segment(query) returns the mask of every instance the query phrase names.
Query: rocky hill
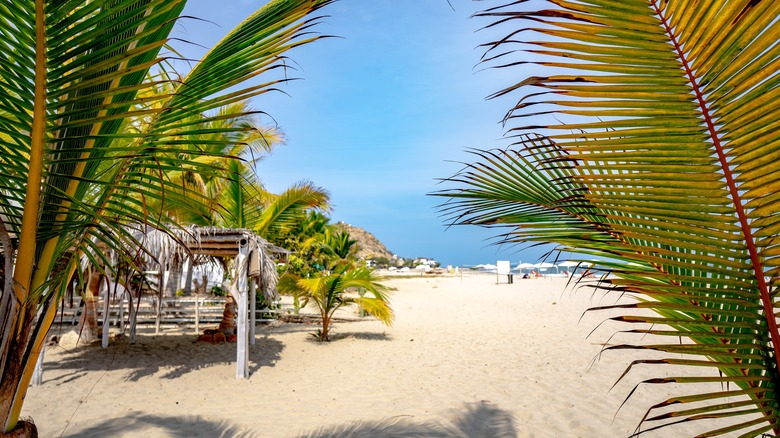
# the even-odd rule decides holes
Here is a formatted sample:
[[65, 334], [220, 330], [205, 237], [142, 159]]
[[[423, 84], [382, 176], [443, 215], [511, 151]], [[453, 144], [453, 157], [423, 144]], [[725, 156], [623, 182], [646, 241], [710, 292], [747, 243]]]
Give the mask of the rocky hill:
[[358, 250], [357, 254], [358, 258], [365, 259], [369, 259], [379, 257], [384, 257], [388, 259], [391, 259], [393, 255], [385, 246], [385, 245], [369, 232], [359, 227], [352, 226], [342, 222], [338, 222], [337, 226], [342, 229], [347, 231], [352, 239], [357, 241]]

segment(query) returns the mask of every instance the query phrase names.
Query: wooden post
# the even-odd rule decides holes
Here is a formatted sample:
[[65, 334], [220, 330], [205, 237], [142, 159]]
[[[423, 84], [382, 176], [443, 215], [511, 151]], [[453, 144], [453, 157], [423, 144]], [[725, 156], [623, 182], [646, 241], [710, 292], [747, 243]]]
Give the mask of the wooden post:
[[257, 314], [256, 303], [256, 287], [255, 283], [254, 278], [250, 278], [250, 310], [249, 345], [255, 345], [256, 325]]
[[106, 287], [104, 295], [103, 317], [102, 330], [102, 348], [107, 348], [109, 343], [110, 314], [110, 307], [111, 283], [111, 277], [106, 274]]
[[119, 320], [118, 324], [120, 333], [124, 334], [125, 329], [124, 310], [125, 298], [126, 294], [129, 294], [129, 290], [125, 289], [121, 296], [119, 304], [119, 309], [118, 316]]
[[130, 343], [133, 344], [136, 342], [137, 327], [137, 314], [140, 303], [142, 291], [139, 291], [138, 297], [136, 297], [134, 301], [131, 295], [129, 300], [130, 304]]
[[200, 307], [199, 300], [199, 295], [196, 290], [195, 297], [195, 330], [196, 334], [200, 334], [199, 325], [199, 305]]
[[194, 266], [194, 257], [190, 254], [187, 259], [187, 273], [184, 291], [186, 296], [192, 294], [192, 286]]
[[156, 314], [155, 330], [155, 334], [159, 334], [160, 330], [161, 323], [162, 303], [163, 296], [165, 288], [165, 265], [161, 263], [160, 268], [158, 284], [158, 292]]
[[239, 253], [236, 258], [235, 268], [236, 270], [234, 278], [237, 288], [239, 297], [238, 301], [237, 318], [237, 363], [236, 376], [240, 379], [245, 379], [249, 377], [248, 364], [248, 333], [247, 329], [248, 303], [248, 293], [247, 276], [248, 266], [247, 247], [244, 245], [239, 247]]
[[[264, 282], [264, 278], [263, 275], [265, 271], [265, 256], [264, 249], [258, 248], [258, 258], [260, 267], [258, 275], [256, 280], [259, 286], [259, 291], [265, 295], [265, 290], [266, 286]], [[250, 341], [251, 345], [255, 345], [256, 327], [256, 310], [254, 306], [253, 307], [252, 316], [255, 318], [252, 320], [251, 329], [251, 336]], [[255, 284], [256, 283], [252, 282], [252, 294], [253, 298], [256, 295]], [[266, 301], [266, 307], [270, 307], [268, 303]]]

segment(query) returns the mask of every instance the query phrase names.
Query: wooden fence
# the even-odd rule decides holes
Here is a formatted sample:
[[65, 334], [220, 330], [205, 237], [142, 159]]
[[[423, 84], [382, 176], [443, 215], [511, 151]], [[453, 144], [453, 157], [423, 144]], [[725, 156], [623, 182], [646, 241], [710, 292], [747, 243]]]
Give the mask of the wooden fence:
[[[196, 332], [200, 332], [200, 324], [206, 324], [219, 323], [222, 318], [226, 300], [222, 297], [218, 297], [210, 295], [179, 297], [166, 297], [162, 299], [159, 322], [157, 316], [157, 297], [152, 295], [144, 295], [138, 303], [133, 303], [137, 308], [136, 324], [164, 324], [193, 325]], [[120, 299], [112, 300], [109, 307], [110, 326], [124, 329], [130, 322], [130, 309], [128, 300], [124, 296]], [[77, 325], [81, 317], [84, 307], [80, 298], [75, 298], [72, 307], [69, 302], [63, 302], [59, 309], [55, 322], [67, 325]], [[258, 322], [268, 322], [276, 319], [279, 309], [264, 308], [256, 310], [256, 317]], [[97, 321], [102, 324], [105, 303], [102, 297], [97, 304]]]

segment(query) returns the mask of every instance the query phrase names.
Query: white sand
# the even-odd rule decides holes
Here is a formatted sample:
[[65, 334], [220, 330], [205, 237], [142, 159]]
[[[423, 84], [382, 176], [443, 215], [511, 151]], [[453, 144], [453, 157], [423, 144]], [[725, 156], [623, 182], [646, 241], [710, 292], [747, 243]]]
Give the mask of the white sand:
[[[259, 327], [256, 345], [250, 349], [250, 380], [235, 379], [235, 344], [194, 344], [195, 334], [172, 331], [160, 337], [142, 333], [136, 346], [119, 340], [104, 350], [98, 344], [66, 351], [60, 345], [46, 351], [44, 385], [30, 388], [22, 415], [34, 418], [42, 437], [297, 437], [371, 436], [376, 437], [438, 436], [491, 437], [600, 437], [629, 436], [648, 407], [668, 396], [666, 386], [638, 391], [618, 413], [618, 408], [635, 384], [666, 369], [639, 369], [609, 390], [636, 353], [611, 352], [589, 367], [616, 326], [604, 325], [588, 338], [588, 334], [609, 315], [603, 313], [582, 315], [587, 306], [612, 302], [584, 291], [565, 290], [565, 279], [515, 280], [515, 284], [497, 284], [495, 275], [472, 275], [463, 277], [421, 277], [390, 280], [387, 284], [397, 289], [392, 298], [397, 323], [389, 328], [374, 320], [336, 323], [333, 331], [337, 339], [329, 343], [314, 343], [307, 334], [316, 330], [316, 325], [281, 323]], [[707, 426], [694, 424], [642, 436], [689, 436]]]

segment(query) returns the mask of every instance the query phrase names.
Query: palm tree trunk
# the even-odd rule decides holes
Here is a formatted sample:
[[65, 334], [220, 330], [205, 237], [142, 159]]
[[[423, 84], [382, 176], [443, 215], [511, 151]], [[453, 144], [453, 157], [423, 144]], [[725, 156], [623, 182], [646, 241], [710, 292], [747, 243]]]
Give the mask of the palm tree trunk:
[[193, 270], [194, 272], [194, 258], [190, 256], [188, 259], [188, 267], [186, 280], [184, 290], [186, 295], [192, 295]]
[[13, 329], [12, 331], [14, 317], [18, 312], [18, 305], [14, 299], [15, 297], [13, 293], [6, 288], [3, 293], [0, 303], [0, 375], [5, 376], [5, 366], [8, 362], [7, 357], [12, 350], [9, 346], [12, 341]]
[[24, 375], [27, 362], [25, 358], [30, 341], [30, 337], [34, 315], [34, 310], [33, 306], [21, 306], [19, 318], [21, 321], [16, 326], [20, 328], [20, 332], [10, 337], [9, 348], [4, 365], [4, 372], [2, 380], [0, 383], [0, 394], [4, 394], [0, 399], [0, 419], [4, 419], [4, 424], [0, 425], [0, 431], [8, 431], [16, 426], [15, 421], [11, 414], [14, 404], [15, 396], [19, 390], [19, 385]]
[[236, 324], [237, 304], [231, 293], [226, 294], [226, 300], [222, 318], [219, 326], [218, 330], [227, 334], [231, 334], [235, 333], [236, 328]]
[[322, 327], [319, 339], [321, 341], [329, 341], [329, 331], [331, 319], [332, 315], [327, 314], [327, 313], [323, 313], [322, 320]]
[[38, 438], [38, 433], [36, 425], [32, 421], [22, 420], [17, 423], [17, 425], [13, 430], [9, 432], [0, 432], [0, 438]]
[[15, 295], [13, 289], [13, 261], [14, 249], [7, 229], [4, 223], [0, 217], [0, 242], [3, 248], [3, 282], [2, 297], [0, 300], [0, 376], [4, 375], [4, 366], [9, 349], [4, 348], [10, 339], [13, 316], [17, 311], [16, 306]]
[[136, 295], [131, 294], [128, 301], [129, 309], [129, 338], [131, 344], [135, 344], [136, 340], [137, 326], [137, 315], [140, 304], [141, 295], [142, 291], [140, 289]]
[[183, 275], [183, 263], [179, 262], [178, 258], [172, 262], [169, 273], [169, 277], [166, 283], [166, 296], [171, 297], [175, 297], [181, 283], [181, 279]]
[[81, 317], [79, 329], [80, 337], [79, 343], [89, 344], [97, 338], [98, 331], [97, 314], [97, 306], [99, 299], [100, 282], [102, 275], [98, 270], [93, 270], [90, 274], [86, 290], [84, 296], [84, 308]]

